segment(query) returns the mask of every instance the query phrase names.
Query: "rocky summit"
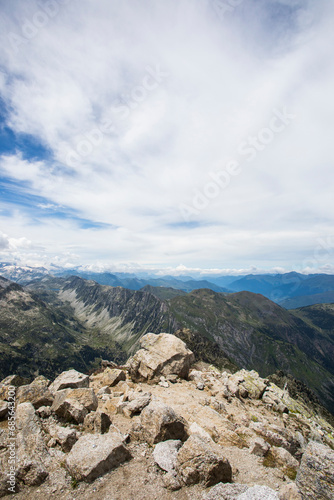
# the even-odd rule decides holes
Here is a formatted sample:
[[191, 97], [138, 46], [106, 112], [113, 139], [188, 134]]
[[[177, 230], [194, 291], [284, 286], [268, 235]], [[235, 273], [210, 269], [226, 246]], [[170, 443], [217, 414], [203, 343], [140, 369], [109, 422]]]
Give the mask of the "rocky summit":
[[[89, 376], [74, 369], [63, 372], [53, 382], [40, 375], [31, 382], [15, 375], [9, 376], [0, 383], [0, 495], [25, 500], [52, 498], [63, 499], [165, 500], [169, 499], [190, 500], [285, 500], [334, 500], [334, 427], [301, 401], [292, 398], [287, 387], [281, 388], [253, 371], [241, 370], [233, 374], [203, 362], [194, 363], [194, 356], [182, 340], [170, 334], [149, 334], [141, 338], [141, 349], [121, 367], [104, 361], [101, 368]], [[11, 423], [13, 394], [15, 394], [15, 429]], [[13, 490], [8, 491], [10, 470]]]

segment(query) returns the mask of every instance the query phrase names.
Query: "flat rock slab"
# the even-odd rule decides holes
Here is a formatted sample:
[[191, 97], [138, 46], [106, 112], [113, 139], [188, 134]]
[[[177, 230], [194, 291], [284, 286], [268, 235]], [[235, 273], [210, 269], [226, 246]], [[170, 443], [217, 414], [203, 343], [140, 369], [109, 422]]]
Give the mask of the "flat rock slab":
[[82, 436], [74, 445], [71, 450], [66, 459], [66, 465], [70, 473], [76, 480], [90, 482], [117, 467], [122, 463], [131, 458], [131, 454], [121, 440], [116, 434], [98, 435], [91, 434]]
[[72, 369], [61, 373], [54, 381], [49, 387], [50, 392], [54, 392], [68, 388], [84, 388], [89, 386], [89, 379], [88, 375], [81, 373], [76, 370]]

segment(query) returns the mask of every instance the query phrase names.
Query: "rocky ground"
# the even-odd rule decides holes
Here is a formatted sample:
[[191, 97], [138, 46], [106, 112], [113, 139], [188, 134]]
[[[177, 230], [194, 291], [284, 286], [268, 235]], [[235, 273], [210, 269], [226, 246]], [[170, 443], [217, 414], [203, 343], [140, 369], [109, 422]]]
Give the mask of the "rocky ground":
[[[242, 370], [232, 375], [202, 363], [194, 364], [194, 357], [181, 340], [169, 334], [149, 334], [142, 338], [142, 347], [124, 368], [105, 363], [101, 371], [90, 376], [71, 370], [64, 372], [52, 382], [41, 376], [29, 383], [14, 375], [6, 378], [0, 385], [0, 497], [9, 494], [18, 499], [43, 499], [47, 498], [128, 500], [179, 499], [209, 500], [224, 499], [278, 499], [282, 500], [315, 499], [334, 499], [334, 430], [329, 423], [289, 396], [288, 392], [259, 377], [257, 373]], [[9, 492], [8, 474], [14, 453], [15, 463], [12, 476], [15, 492]], [[15, 430], [11, 424], [13, 393], [16, 397], [15, 416]]]

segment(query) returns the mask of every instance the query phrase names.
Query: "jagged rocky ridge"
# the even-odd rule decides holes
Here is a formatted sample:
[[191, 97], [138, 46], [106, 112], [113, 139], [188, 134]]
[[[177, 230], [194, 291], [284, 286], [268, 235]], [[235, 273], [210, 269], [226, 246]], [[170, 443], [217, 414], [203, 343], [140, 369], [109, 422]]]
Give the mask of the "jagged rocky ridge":
[[16, 387], [16, 430], [15, 499], [73, 498], [73, 493], [84, 500], [110, 498], [129, 500], [134, 498], [191, 499], [197, 500], [266, 498], [275, 500], [332, 499], [334, 494], [334, 428], [302, 403], [291, 398], [287, 391], [262, 378], [254, 371], [242, 370], [233, 374], [202, 363], [193, 364], [194, 356], [181, 340], [171, 334], [149, 335], [142, 337], [140, 350], [121, 368], [105, 361], [103, 368], [90, 376], [71, 370], [61, 374], [51, 383], [41, 375], [29, 384], [17, 375], [7, 377], [0, 385], [0, 461], [0, 495], [8, 493], [7, 472], [9, 456], [9, 438], [7, 414], [8, 400]]

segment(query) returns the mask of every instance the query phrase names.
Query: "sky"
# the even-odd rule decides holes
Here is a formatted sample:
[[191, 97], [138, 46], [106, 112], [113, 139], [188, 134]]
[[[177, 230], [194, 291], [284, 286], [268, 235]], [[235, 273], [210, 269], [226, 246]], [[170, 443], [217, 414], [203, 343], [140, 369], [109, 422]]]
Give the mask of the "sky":
[[94, 269], [166, 269], [170, 274], [199, 270], [210, 274], [289, 271], [334, 273], [333, 181], [334, 89], [334, 2], [325, 0], [0, 0], [0, 261], [31, 265], [88, 266]]

